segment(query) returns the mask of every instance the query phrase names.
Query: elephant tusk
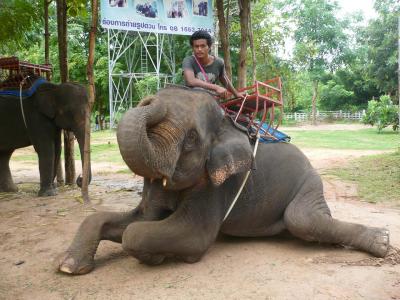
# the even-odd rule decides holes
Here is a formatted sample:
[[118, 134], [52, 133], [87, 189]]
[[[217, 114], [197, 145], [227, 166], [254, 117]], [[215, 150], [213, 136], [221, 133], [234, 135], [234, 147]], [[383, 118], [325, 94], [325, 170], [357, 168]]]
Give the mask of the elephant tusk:
[[167, 183], [167, 179], [165, 178], [163, 178], [163, 187], [165, 187]]

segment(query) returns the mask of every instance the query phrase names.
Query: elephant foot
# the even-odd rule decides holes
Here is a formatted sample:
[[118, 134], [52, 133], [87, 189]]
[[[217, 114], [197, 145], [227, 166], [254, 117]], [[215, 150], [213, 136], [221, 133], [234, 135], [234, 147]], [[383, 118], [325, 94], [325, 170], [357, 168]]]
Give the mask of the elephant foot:
[[52, 185], [51, 187], [45, 188], [41, 188], [38, 193], [39, 198], [40, 197], [55, 196], [57, 195], [57, 191]]
[[369, 248], [366, 250], [368, 251], [373, 255], [381, 258], [385, 257], [388, 252], [389, 246], [389, 232], [387, 229], [381, 228], [374, 228], [371, 234], [372, 234], [372, 243], [369, 244]]
[[13, 183], [11, 184], [9, 184], [0, 186], [0, 192], [11, 193], [19, 192], [18, 191], [18, 187]]
[[191, 255], [193, 256], [188, 256], [182, 257], [182, 260], [186, 263], [195, 263], [201, 260], [202, 255]]
[[159, 254], [141, 253], [136, 252], [134, 253], [128, 251], [128, 253], [136, 258], [142, 263], [149, 265], [158, 265], [162, 263], [165, 259], [166, 256], [164, 255]]
[[78, 259], [74, 258], [71, 254], [67, 252], [59, 261], [58, 266], [58, 270], [61, 272], [73, 275], [82, 275], [86, 274], [90, 272], [94, 269], [94, 263], [93, 259]]

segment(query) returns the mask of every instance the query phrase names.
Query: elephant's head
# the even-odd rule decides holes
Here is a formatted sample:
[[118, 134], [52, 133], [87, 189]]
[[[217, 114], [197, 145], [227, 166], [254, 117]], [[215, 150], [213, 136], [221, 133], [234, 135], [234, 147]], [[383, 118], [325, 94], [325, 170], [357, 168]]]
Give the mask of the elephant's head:
[[179, 190], [192, 186], [210, 179], [214, 185], [220, 185], [231, 175], [247, 170], [251, 167], [252, 159], [252, 151], [246, 134], [235, 128], [230, 120], [226, 118], [213, 97], [205, 92], [174, 87], [162, 90], [156, 95], [143, 99], [137, 107], [130, 110], [124, 115], [118, 127], [117, 136], [121, 154], [124, 160], [133, 172], [146, 178], [155, 179], [163, 179], [165, 187], [169, 189]]
[[[40, 86], [34, 96], [35, 102], [39, 111], [47, 117], [54, 121], [55, 125], [60, 128], [71, 131], [73, 132], [78, 142], [83, 165], [83, 160], [85, 137], [85, 129], [86, 113], [89, 108], [88, 103], [88, 97], [86, 89], [84, 86], [74, 83], [65, 83], [58, 85], [47, 83]], [[79, 176], [76, 182], [81, 187], [82, 178]], [[91, 171], [89, 177], [89, 183], [91, 178]], [[90, 161], [89, 163], [89, 170], [91, 170]]]

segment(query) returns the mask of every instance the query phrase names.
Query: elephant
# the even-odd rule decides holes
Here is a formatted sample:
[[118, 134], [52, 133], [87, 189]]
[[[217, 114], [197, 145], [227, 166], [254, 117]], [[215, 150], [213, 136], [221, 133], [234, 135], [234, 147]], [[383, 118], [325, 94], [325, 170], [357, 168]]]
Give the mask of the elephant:
[[[344, 222], [333, 218], [324, 197], [322, 180], [305, 155], [292, 143], [259, 143], [256, 154], [253, 153], [255, 145], [249, 138], [247, 130], [225, 115], [213, 97], [206, 92], [176, 87], [167, 87], [156, 94], [143, 99], [138, 106], [129, 110], [123, 115], [117, 130], [117, 139], [121, 155], [130, 170], [144, 178], [144, 183], [141, 200], [137, 207], [127, 212], [97, 212], [87, 217], [80, 226], [70, 246], [60, 256], [57, 262], [59, 271], [71, 274], [86, 274], [94, 268], [94, 256], [101, 239], [120, 243], [128, 254], [147, 264], [156, 265], [171, 257], [189, 263], [198, 262], [220, 234], [243, 237], [268, 237], [286, 231], [294, 236], [307, 241], [345, 245], [367, 252], [378, 257], [385, 257], [389, 246], [389, 230]], [[249, 175], [244, 187], [228, 217], [224, 218], [249, 170]]]
[[[73, 132], [78, 142], [83, 163], [83, 154], [85, 138], [85, 115], [89, 108], [87, 92], [84, 86], [74, 83], [55, 84], [48, 82], [43, 82], [31, 96], [23, 98], [21, 106], [19, 97], [9, 96], [0, 96], [0, 192], [15, 192], [19, 190], [12, 180], [9, 163], [12, 154], [16, 149], [33, 145], [38, 156], [40, 177], [40, 189], [37, 196], [52, 196], [57, 194], [54, 180], [61, 153], [61, 129], [65, 129]], [[82, 178], [80, 175], [75, 182], [81, 187]]]

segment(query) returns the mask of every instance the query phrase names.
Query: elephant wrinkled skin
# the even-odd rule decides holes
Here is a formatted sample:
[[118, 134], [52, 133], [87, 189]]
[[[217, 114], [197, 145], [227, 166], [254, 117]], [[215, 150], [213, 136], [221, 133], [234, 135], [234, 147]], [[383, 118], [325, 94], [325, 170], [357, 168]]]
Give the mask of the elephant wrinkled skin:
[[[61, 152], [61, 129], [71, 130], [77, 139], [81, 155], [83, 159], [85, 119], [86, 112], [89, 108], [86, 88], [76, 83], [66, 83], [58, 85], [50, 83], [44, 83], [38, 87], [37, 91], [30, 97], [23, 99], [23, 108], [26, 124], [23, 117], [19, 99], [11, 96], [0, 96], [0, 192], [16, 192], [17, 188], [12, 179], [9, 164], [10, 158], [15, 149], [32, 145], [37, 153], [39, 161], [40, 185], [39, 196], [51, 196], [56, 194], [56, 190], [53, 184]], [[77, 182], [79, 186], [82, 180], [79, 176]]]
[[[100, 212], [87, 217], [81, 225], [71, 245], [59, 263], [59, 270], [71, 274], [85, 274], [94, 268], [94, 255], [101, 240], [109, 240], [120, 243], [128, 253], [145, 263], [158, 264], [168, 257], [174, 257], [190, 263], [198, 261], [214, 241], [219, 232], [229, 235], [255, 237], [276, 235], [284, 230], [304, 240], [347, 245], [379, 257], [385, 257], [389, 246], [389, 232], [385, 229], [344, 222], [332, 218], [323, 193], [322, 181], [305, 156], [294, 145], [285, 143], [260, 144], [253, 162], [253, 146], [249, 141], [246, 133], [238, 129], [223, 113], [213, 98], [206, 93], [174, 87], [162, 90], [155, 96], [144, 99], [137, 108], [129, 110], [120, 122], [117, 135], [120, 151], [124, 160], [132, 171], [144, 177], [144, 185], [141, 203], [133, 210], [125, 213]], [[226, 221], [222, 221], [249, 168], [253, 168], [244, 189]]]

